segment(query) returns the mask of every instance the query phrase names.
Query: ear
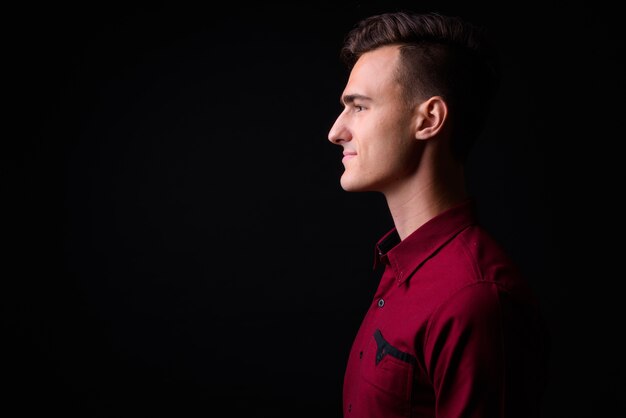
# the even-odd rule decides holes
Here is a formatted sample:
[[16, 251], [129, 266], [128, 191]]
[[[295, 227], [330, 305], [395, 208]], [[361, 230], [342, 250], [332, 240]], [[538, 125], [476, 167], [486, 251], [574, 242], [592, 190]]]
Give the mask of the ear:
[[416, 111], [416, 115], [415, 138], [422, 140], [428, 139], [438, 134], [442, 129], [447, 120], [448, 110], [445, 100], [440, 96], [433, 96], [418, 105]]

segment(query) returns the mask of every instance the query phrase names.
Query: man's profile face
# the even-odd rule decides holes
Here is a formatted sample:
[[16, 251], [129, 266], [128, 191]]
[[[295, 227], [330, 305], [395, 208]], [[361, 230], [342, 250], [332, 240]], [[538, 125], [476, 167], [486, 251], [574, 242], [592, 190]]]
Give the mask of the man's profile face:
[[341, 187], [347, 191], [375, 191], [384, 192], [394, 187], [416, 169], [419, 159], [416, 155], [422, 145], [414, 137], [414, 119], [412, 110], [403, 99], [402, 87], [397, 80], [396, 69], [399, 63], [400, 55], [398, 46], [386, 46], [363, 54], [358, 60], [352, 70], [341, 99], [344, 108], [329, 132], [328, 139], [333, 143], [343, 147], [343, 159], [344, 171], [341, 177]]

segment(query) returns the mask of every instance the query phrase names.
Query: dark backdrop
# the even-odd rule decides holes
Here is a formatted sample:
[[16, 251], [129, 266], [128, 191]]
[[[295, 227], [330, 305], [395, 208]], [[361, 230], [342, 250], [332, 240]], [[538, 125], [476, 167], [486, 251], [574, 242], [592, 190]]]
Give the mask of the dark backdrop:
[[611, 123], [622, 116], [613, 100], [623, 86], [621, 27], [615, 25], [614, 12], [598, 6], [526, 2], [496, 6], [472, 2], [460, 7], [449, 2], [361, 3], [281, 5], [274, 4], [202, 6], [171, 2], [122, 3], [100, 2], [9, 6], [4, 15], [9, 24], [4, 45], [8, 110], [2, 143], [3, 269], [2, 285], [3, 409], [15, 408], [12, 417], [54, 412], [66, 417], [193, 417], [198, 416], [339, 417], [343, 370], [352, 339], [379, 279], [371, 269], [373, 244], [392, 224], [381, 196], [347, 193], [340, 189], [340, 149], [327, 142], [327, 132], [340, 111], [339, 98], [348, 74], [337, 59], [343, 35], [363, 16], [393, 9], [433, 10], [462, 15], [492, 28], [504, 54], [505, 79], [490, 126], [473, 153], [468, 168], [469, 189], [478, 200], [481, 219], [523, 267], [542, 301], [554, 340], [546, 417], [610, 417], [624, 410], [624, 369], [618, 333], [620, 273], [611, 268], [611, 258], [619, 255], [605, 241], [621, 223], [615, 199], [620, 185], [606, 182], [617, 172], [611, 163], [618, 138]]

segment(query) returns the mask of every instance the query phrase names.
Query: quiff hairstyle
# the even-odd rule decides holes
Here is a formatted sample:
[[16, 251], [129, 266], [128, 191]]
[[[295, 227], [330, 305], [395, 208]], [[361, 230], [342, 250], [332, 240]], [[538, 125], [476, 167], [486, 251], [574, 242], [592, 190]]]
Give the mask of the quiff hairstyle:
[[423, 13], [396, 12], [376, 15], [361, 20], [347, 35], [340, 53], [341, 58], [350, 70], [362, 54], [387, 45], [396, 45], [400, 47], [401, 60], [396, 75], [405, 92], [404, 99], [410, 104], [415, 104], [434, 96], [441, 96], [447, 103], [453, 131], [451, 147], [454, 155], [464, 163], [472, 147], [483, 130], [493, 101], [500, 84], [500, 69], [498, 52], [488, 37], [486, 28], [475, 25], [459, 17], [442, 15], [437, 13]]

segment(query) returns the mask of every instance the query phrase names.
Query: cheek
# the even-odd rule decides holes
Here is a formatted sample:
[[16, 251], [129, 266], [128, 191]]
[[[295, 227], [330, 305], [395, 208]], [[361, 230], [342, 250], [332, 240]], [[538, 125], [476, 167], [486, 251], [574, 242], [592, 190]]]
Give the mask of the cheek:
[[380, 162], [381, 169], [387, 172], [393, 172], [395, 176], [400, 176], [405, 173], [414, 171], [419, 163], [419, 157], [422, 144], [405, 132], [395, 132], [385, 137], [384, 140], [377, 144], [376, 153], [376, 157]]
[[357, 138], [361, 138], [359, 152], [367, 155], [368, 159], [379, 159], [382, 165], [384, 160], [387, 163], [394, 163], [403, 158], [403, 154], [410, 151], [415, 145], [415, 139], [413, 135], [411, 121], [406, 115], [406, 111], [401, 109], [394, 109], [394, 111], [389, 111], [379, 114], [374, 118], [363, 122], [359, 129], [360, 135], [356, 135]]

